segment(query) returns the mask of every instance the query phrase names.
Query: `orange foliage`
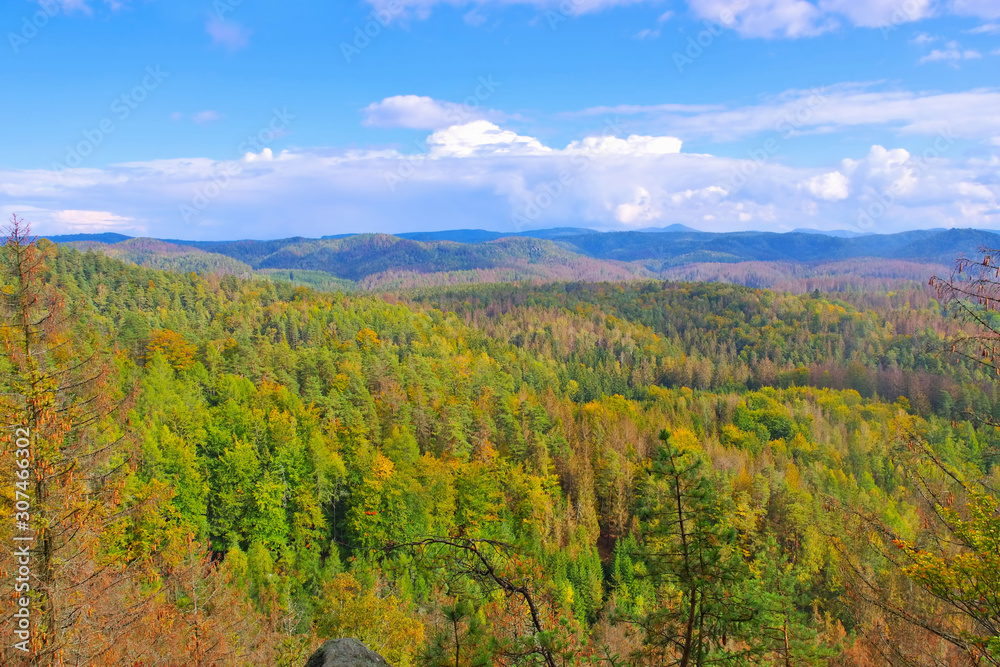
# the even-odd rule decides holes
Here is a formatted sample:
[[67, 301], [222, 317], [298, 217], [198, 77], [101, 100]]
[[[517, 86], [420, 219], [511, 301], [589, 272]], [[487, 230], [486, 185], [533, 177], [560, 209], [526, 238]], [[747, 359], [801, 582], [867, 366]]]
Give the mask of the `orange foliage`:
[[175, 370], [185, 370], [194, 366], [197, 348], [189, 343], [179, 334], [170, 330], [157, 330], [153, 332], [151, 340], [147, 346], [147, 353], [150, 358], [158, 353], [163, 354], [167, 360]]

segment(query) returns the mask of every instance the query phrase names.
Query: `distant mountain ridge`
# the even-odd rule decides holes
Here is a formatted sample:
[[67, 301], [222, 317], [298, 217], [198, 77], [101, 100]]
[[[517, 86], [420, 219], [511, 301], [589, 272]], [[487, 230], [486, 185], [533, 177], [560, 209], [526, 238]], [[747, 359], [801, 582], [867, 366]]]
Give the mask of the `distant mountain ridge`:
[[[137, 239], [115, 234], [49, 236], [52, 241], [97, 250], [137, 264], [174, 270], [245, 274], [255, 272], [281, 279], [285, 270], [293, 281], [297, 270], [308, 277], [308, 284], [356, 285], [369, 288], [478, 282], [573, 280], [621, 280], [697, 276], [729, 281], [770, 280], [776, 284], [789, 277], [815, 276], [815, 270], [794, 269], [794, 265], [822, 266], [836, 275], [885, 277], [887, 273], [858, 258], [907, 262], [906, 271], [887, 272], [902, 277], [919, 275], [922, 264], [932, 273], [952, 264], [958, 256], [975, 254], [981, 247], [1000, 247], [1000, 234], [989, 230], [965, 229], [920, 230], [891, 234], [856, 234], [844, 231], [748, 232], [716, 233], [695, 231], [681, 225], [643, 231], [603, 232], [579, 228], [560, 228], [509, 233], [470, 229], [399, 234], [357, 234], [313, 238], [297, 237], [269, 240], [203, 241]], [[702, 270], [677, 268], [694, 266], [719, 267]], [[762, 270], [759, 263], [776, 263], [772, 269]]]

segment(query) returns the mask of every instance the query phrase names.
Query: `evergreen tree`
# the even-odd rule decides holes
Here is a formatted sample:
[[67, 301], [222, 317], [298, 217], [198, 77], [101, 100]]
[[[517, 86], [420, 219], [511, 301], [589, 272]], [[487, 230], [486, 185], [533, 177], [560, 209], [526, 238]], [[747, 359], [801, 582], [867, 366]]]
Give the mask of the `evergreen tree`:
[[645, 657], [681, 667], [699, 667], [707, 663], [739, 664], [745, 652], [734, 640], [740, 636], [740, 627], [754, 622], [758, 612], [755, 605], [741, 596], [741, 583], [750, 576], [735, 547], [736, 531], [725, 525], [720, 500], [704, 470], [704, 458], [690, 433], [676, 439], [664, 430], [660, 436], [661, 444], [653, 458], [643, 486], [642, 505], [639, 510], [641, 541], [640, 550], [649, 567], [649, 576], [655, 590], [656, 602], [637, 622], [646, 632]]

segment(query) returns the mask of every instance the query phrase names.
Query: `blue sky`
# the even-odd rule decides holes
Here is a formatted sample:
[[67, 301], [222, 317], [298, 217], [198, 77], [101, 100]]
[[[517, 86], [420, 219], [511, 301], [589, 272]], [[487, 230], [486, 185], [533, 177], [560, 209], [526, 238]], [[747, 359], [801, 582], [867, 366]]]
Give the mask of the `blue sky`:
[[249, 238], [471, 227], [504, 230], [568, 225], [628, 230], [680, 223], [707, 230], [822, 228], [884, 231], [943, 226], [1000, 227], [1000, 0], [649, 0], [375, 0], [280, 3], [246, 0], [9, 0], [0, 7], [0, 77], [9, 96], [0, 110], [0, 214], [20, 213], [42, 233], [101, 231], [189, 239]]

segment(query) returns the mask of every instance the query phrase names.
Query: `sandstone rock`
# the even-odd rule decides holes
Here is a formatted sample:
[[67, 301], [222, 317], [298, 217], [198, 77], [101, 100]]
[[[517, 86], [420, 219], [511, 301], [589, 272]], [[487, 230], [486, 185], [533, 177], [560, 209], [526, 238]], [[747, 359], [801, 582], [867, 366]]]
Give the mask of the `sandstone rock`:
[[308, 660], [305, 667], [367, 667], [386, 666], [389, 664], [381, 656], [367, 648], [362, 642], [353, 638], [343, 638], [339, 639], [326, 641]]

